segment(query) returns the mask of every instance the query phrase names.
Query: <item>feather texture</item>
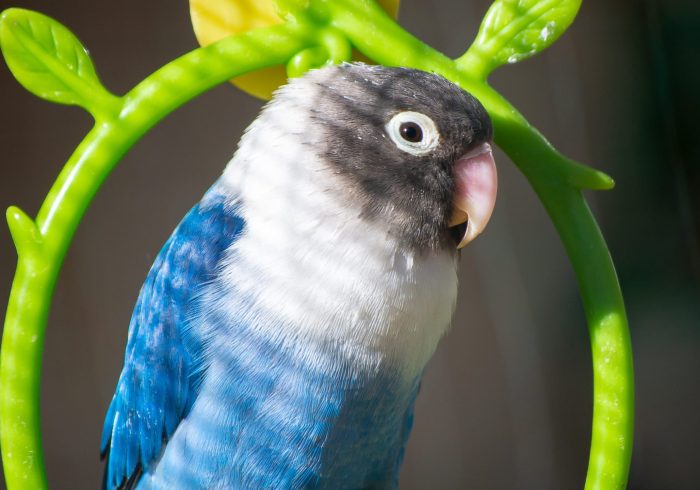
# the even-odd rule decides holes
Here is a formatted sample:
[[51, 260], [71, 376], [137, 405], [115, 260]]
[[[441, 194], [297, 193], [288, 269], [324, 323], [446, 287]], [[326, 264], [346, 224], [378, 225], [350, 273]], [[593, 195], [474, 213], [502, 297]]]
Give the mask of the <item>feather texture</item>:
[[247, 325], [232, 325], [227, 317], [209, 316], [209, 321], [218, 321], [236, 333], [228, 338], [215, 340], [210, 352], [212, 358], [199, 394], [186, 418], [177, 429], [158, 464], [145, 474], [139, 489], [202, 488], [261, 489], [293, 489], [394, 488], [410, 424], [412, 407], [417, 389], [417, 380], [406, 382], [393, 369], [367, 371], [334, 346], [318, 344], [284, 348], [276, 341], [263, 338]]
[[201, 339], [195, 335], [190, 335], [186, 328], [188, 317], [192, 312], [195, 298], [203, 285], [214, 278], [222, 254], [241, 232], [244, 223], [227, 204], [216, 184], [186, 216], [163, 247], [155, 261], [141, 290], [130, 324], [123, 370], [105, 420], [101, 445], [103, 455], [107, 455], [106, 486], [112, 488], [123, 484], [135, 473], [152, 462], [160, 453], [163, 442], [168, 440], [186, 413], [196, 394], [196, 380], [193, 376], [193, 368], [202, 354]]

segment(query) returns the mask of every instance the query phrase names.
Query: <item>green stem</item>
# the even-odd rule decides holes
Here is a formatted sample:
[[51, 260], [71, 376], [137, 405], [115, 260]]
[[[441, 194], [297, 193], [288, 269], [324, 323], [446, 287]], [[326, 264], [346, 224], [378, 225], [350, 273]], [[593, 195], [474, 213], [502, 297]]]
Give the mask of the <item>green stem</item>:
[[62, 263], [75, 231], [91, 201], [105, 179], [127, 150], [162, 118], [184, 103], [211, 88], [238, 75], [270, 66], [284, 63], [296, 53], [311, 45], [306, 31], [296, 26], [285, 24], [229, 38], [208, 47], [198, 49], [168, 64], [150, 76], [122, 98], [121, 110], [115, 118], [106, 113], [104, 120], [98, 113], [98, 122], [69, 159], [47, 196], [37, 216], [35, 236], [39, 241], [32, 249], [28, 245], [33, 223], [14, 207], [9, 210], [8, 216], [17, 246], [19, 259], [7, 310], [0, 354], [0, 439], [5, 477], [9, 489], [47, 489], [41, 441], [39, 403], [41, 362], [45, 329], [51, 298]]
[[588, 472], [585, 485], [586, 490], [622, 489], [626, 487], [632, 451], [634, 400], [634, 382], [631, 345], [624, 304], [613, 263], [602, 235], [580, 189], [566, 180], [557, 183], [556, 176], [547, 177], [547, 168], [557, 165], [564, 167], [570, 164], [542, 138], [535, 139], [531, 128], [508, 121], [500, 120], [496, 127], [497, 144], [516, 162], [533, 186], [558, 231], [575, 271], [588, 323], [592, 354], [594, 388], [592, 436]]

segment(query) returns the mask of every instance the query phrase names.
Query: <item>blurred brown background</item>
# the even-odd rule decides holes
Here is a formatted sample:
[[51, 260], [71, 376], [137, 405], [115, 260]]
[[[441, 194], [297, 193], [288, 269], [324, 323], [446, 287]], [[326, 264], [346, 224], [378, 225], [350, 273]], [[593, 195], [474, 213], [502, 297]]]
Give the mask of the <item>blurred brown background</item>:
[[[492, 81], [562, 152], [610, 173], [618, 181], [615, 191], [589, 195], [617, 265], [629, 311], [637, 374], [637, 424], [630, 489], [696, 489], [700, 480], [700, 247], [700, 148], [697, 119], [700, 103], [700, 3], [695, 0], [584, 0], [578, 19], [564, 38], [539, 57], [495, 72]], [[459, 308], [453, 329], [431, 364], [418, 403], [416, 422], [403, 471], [401, 489], [581, 489], [586, 471], [591, 415], [591, 367], [586, 326], [571, 268], [548, 217], [520, 173], [500, 154], [501, 195], [489, 230], [464, 253]], [[229, 86], [222, 86], [181, 108], [135, 146], [103, 187], [78, 231], [59, 280], [47, 335], [42, 396], [44, 438], [49, 481], [55, 489], [91, 489], [100, 486], [102, 467], [97, 454], [101, 424], [120, 370], [130, 311], [152, 259], [178, 221], [217, 176], [230, 157], [244, 127], [253, 120], [262, 103]], [[70, 27], [90, 50], [104, 84], [121, 95], [159, 66], [196, 46], [185, 1], [18, 0], [11, 5], [42, 11]], [[33, 216], [65, 160], [92, 125], [82, 110], [49, 104], [25, 92], [12, 78], [5, 64], [0, 62], [0, 208], [16, 203]], [[410, 31], [453, 57], [467, 48], [490, 1], [484, 0], [403, 0], [400, 20]], [[15, 252], [5, 225], [0, 226], [0, 315], [8, 295], [15, 264]]]

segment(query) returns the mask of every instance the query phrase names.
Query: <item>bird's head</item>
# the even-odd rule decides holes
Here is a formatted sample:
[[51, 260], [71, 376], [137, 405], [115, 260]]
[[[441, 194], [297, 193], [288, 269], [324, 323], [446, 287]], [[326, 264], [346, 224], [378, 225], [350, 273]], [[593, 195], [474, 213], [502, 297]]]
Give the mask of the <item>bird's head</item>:
[[[451, 250], [463, 247], [484, 229], [494, 208], [497, 184], [496, 169], [491, 151], [492, 127], [486, 110], [473, 96], [440, 76], [417, 70], [352, 63], [326, 67], [311, 71], [280, 89], [242, 139], [239, 151], [226, 172], [249, 208], [258, 210], [255, 223], [278, 229], [278, 241], [288, 240], [296, 232], [303, 233], [323, 215], [333, 215], [339, 201], [343, 216], [353, 216], [346, 211], [355, 210], [361, 221], [371, 225], [372, 230], [384, 230], [399, 248], [410, 254]], [[324, 201], [324, 194], [332, 194], [333, 199]]]
[[341, 176], [353, 197], [361, 202], [364, 218], [384, 222], [390, 234], [399, 239], [403, 247], [416, 251], [463, 247], [484, 229], [494, 208], [497, 186], [496, 169], [491, 150], [492, 128], [489, 116], [479, 101], [456, 85], [437, 75], [413, 69], [355, 64], [343, 64], [311, 72], [302, 83], [313, 83], [315, 96], [309, 99], [312, 127], [308, 131], [319, 136], [317, 144], [334, 172]]

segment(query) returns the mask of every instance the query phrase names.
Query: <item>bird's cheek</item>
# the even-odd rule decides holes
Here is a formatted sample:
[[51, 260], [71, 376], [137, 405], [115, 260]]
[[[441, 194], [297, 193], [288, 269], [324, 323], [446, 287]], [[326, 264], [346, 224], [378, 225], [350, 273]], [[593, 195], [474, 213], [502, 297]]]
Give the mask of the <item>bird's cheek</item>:
[[453, 211], [449, 223], [449, 227], [467, 223], [464, 234], [457, 247], [462, 248], [483, 231], [489, 220], [494, 209], [497, 191], [497, 172], [491, 147], [488, 143], [484, 143], [459, 159], [454, 163], [453, 171], [455, 182], [455, 195], [453, 203]]

